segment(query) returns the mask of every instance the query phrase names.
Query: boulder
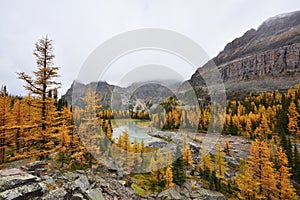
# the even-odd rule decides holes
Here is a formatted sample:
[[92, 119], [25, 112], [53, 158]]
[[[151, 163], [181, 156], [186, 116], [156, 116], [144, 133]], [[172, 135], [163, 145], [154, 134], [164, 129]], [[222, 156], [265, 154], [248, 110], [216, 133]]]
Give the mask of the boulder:
[[23, 174], [27, 173], [21, 170], [22, 169], [14, 168], [9, 168], [11, 169], [6, 169], [0, 170], [0, 177], [4, 176], [8, 176], [17, 175]]
[[13, 188], [13, 189], [6, 190], [0, 193], [0, 199], [12, 200], [23, 199], [30, 199], [35, 197], [42, 196], [46, 189], [46, 186], [41, 183], [30, 183], [28, 184]]
[[213, 191], [204, 189], [205, 188], [199, 188], [201, 189], [194, 190], [190, 195], [192, 199], [196, 199], [211, 200], [226, 200], [225, 196], [222, 194], [218, 192]]
[[0, 178], [0, 192], [1, 192], [21, 186], [29, 183], [33, 183], [36, 179], [37, 177], [30, 174], [22, 174], [24, 175], [19, 175], [7, 176]]
[[28, 164], [27, 163], [27, 167], [26, 165], [28, 171], [35, 171], [36, 169], [40, 169], [44, 168], [47, 164], [46, 162], [42, 161], [34, 161], [36, 162], [32, 162]]
[[86, 191], [86, 195], [89, 200], [105, 200], [101, 191], [99, 188], [94, 188], [96, 189], [91, 189]]
[[83, 175], [81, 175], [77, 180], [76, 178], [75, 183], [76, 187], [79, 187], [82, 191], [86, 191], [90, 186], [89, 180], [88, 180], [87, 176]]
[[67, 179], [71, 181], [77, 180], [76, 179], [80, 176], [77, 174], [69, 171], [63, 174], [63, 176]]
[[163, 191], [157, 195], [156, 199], [161, 200], [177, 200], [188, 199], [184, 197], [180, 195], [180, 194], [175, 188], [175, 187], [168, 189]]
[[67, 195], [67, 191], [63, 188], [58, 188], [54, 190], [52, 190], [42, 199], [45, 200], [64, 200]]

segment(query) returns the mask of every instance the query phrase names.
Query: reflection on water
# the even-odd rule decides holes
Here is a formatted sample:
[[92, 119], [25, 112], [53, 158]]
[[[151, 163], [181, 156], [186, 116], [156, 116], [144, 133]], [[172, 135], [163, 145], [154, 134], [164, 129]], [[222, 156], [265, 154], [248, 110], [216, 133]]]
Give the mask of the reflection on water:
[[151, 136], [146, 133], [148, 132], [156, 130], [152, 127], [150, 127], [150, 121], [146, 121], [131, 119], [114, 119], [116, 120], [112, 120], [113, 133], [113, 137], [117, 139], [121, 133], [125, 132], [123, 131], [128, 131], [130, 139], [130, 140], [132, 143], [136, 137], [139, 143], [140, 142], [143, 140], [144, 140], [145, 144], [149, 143], [150, 142], [159, 141], [159, 139]]

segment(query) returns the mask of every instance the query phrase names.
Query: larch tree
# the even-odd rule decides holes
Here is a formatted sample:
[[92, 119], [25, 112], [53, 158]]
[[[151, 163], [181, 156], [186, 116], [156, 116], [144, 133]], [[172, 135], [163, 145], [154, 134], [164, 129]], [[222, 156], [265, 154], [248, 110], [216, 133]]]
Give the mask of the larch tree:
[[253, 176], [253, 180], [259, 184], [259, 188], [257, 196], [266, 198], [267, 199], [272, 199], [277, 198], [276, 175], [274, 171], [274, 166], [273, 162], [270, 161], [270, 153], [266, 143], [263, 141], [257, 140], [256, 139], [254, 143], [253, 141], [250, 147], [250, 154], [248, 164], [250, 172]]
[[226, 167], [226, 163], [224, 159], [225, 153], [223, 152], [222, 151], [221, 145], [219, 144], [218, 144], [216, 149], [215, 164], [216, 177], [220, 179], [224, 179], [225, 177]]
[[205, 171], [207, 167], [211, 172], [213, 168], [213, 167], [210, 154], [204, 149], [206, 148], [203, 148], [201, 153], [200, 162], [199, 166], [202, 171]]
[[239, 199], [248, 200], [253, 200], [260, 199], [261, 196], [258, 195], [259, 191], [259, 182], [253, 179], [253, 177], [249, 169], [249, 166], [246, 165], [244, 168], [235, 178], [238, 189], [239, 189], [238, 196]]
[[278, 168], [277, 172], [278, 182], [277, 186], [280, 200], [293, 199], [297, 200], [296, 196], [295, 191], [290, 181], [291, 174], [289, 173], [290, 169], [288, 166], [288, 160], [286, 155], [281, 147], [279, 147], [277, 151], [277, 166]]
[[4, 86], [1, 91], [0, 98], [0, 164], [4, 162], [5, 161], [7, 144], [7, 128], [9, 117], [9, 98], [7, 94], [6, 87], [7, 86]]
[[163, 179], [164, 175], [164, 162], [162, 154], [160, 150], [157, 150], [157, 151], [153, 157], [152, 157], [150, 165], [151, 167], [151, 173], [155, 180], [157, 185], [159, 185]]
[[266, 138], [268, 134], [272, 133], [268, 124], [267, 118], [265, 114], [262, 114], [261, 121], [260, 125], [255, 129], [255, 133], [258, 137], [259, 138], [262, 140]]
[[189, 144], [187, 142], [187, 136], [188, 135], [184, 134], [183, 139], [183, 147], [184, 151], [183, 154], [183, 158], [185, 161], [186, 166], [190, 166], [192, 163], [192, 158]]
[[172, 170], [170, 166], [169, 165], [166, 169], [166, 173], [165, 177], [166, 181], [166, 188], [170, 188], [173, 187], [173, 175]]
[[60, 83], [54, 80], [54, 79], [58, 77], [58, 67], [53, 66], [54, 57], [52, 40], [50, 40], [47, 36], [42, 38], [35, 44], [35, 48], [33, 53], [36, 58], [37, 70], [33, 72], [34, 76], [29, 75], [24, 72], [18, 72], [18, 78], [25, 81], [26, 85], [24, 86], [26, 90], [37, 96], [39, 101], [35, 106], [39, 108], [40, 112], [40, 119], [35, 123], [38, 123], [41, 129], [39, 137], [41, 140], [41, 147], [43, 150], [45, 145], [49, 142], [47, 137], [43, 136], [47, 134], [47, 130], [51, 129], [52, 124], [47, 119], [51, 118], [49, 111], [49, 107], [53, 103], [52, 98], [47, 95], [51, 92], [60, 87]]
[[21, 102], [17, 97], [14, 102], [13, 113], [13, 122], [12, 126], [14, 127], [15, 131], [15, 137], [14, 139], [15, 143], [16, 153], [20, 153], [21, 145], [21, 129], [23, 129], [24, 121], [23, 123], [24, 117], [24, 113], [21, 104]]
[[298, 121], [299, 115], [297, 111], [296, 106], [294, 102], [292, 102], [289, 107], [288, 110], [288, 121], [289, 119], [288, 126], [288, 131], [292, 134], [298, 134], [300, 137], [300, 129], [298, 125], [299, 123], [299, 119]]
[[[95, 151], [92, 153], [98, 153], [100, 150], [100, 146], [97, 142], [103, 138], [103, 135], [101, 135], [100, 126], [98, 120], [97, 113], [101, 106], [99, 104], [100, 100], [98, 96], [95, 92], [93, 92], [91, 88], [88, 88], [86, 95], [82, 99], [85, 103], [85, 107], [81, 114], [81, 118], [80, 123], [78, 130], [81, 137], [82, 142], [86, 145], [89, 151]], [[85, 156], [87, 161], [90, 168], [92, 168], [92, 163], [93, 157], [90, 152], [86, 152]], [[76, 107], [75, 110], [77, 109]]]

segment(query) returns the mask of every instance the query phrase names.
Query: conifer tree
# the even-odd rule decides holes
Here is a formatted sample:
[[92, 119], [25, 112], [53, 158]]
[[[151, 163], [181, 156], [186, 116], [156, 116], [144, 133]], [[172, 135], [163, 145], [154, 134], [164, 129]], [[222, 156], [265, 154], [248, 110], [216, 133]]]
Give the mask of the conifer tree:
[[236, 183], [239, 189], [238, 196], [239, 199], [252, 200], [260, 199], [262, 197], [258, 195], [259, 193], [259, 185], [261, 184], [254, 179], [248, 166], [246, 165], [242, 171], [237, 175], [236, 179]]
[[298, 120], [299, 116], [299, 115], [296, 109], [296, 106], [294, 102], [292, 102], [289, 107], [288, 110], [288, 118], [289, 120], [288, 125], [288, 129], [289, 133], [294, 134], [296, 134], [300, 136], [299, 119]]
[[201, 154], [200, 161], [200, 165], [199, 165], [201, 170], [204, 171], [205, 171], [207, 167], [210, 171], [213, 169], [213, 168], [210, 154], [204, 149], [206, 148], [203, 148]]
[[190, 148], [189, 144], [187, 142], [187, 136], [188, 135], [184, 134], [183, 139], [183, 148], [184, 150], [183, 154], [183, 158], [185, 161], [186, 166], [190, 166], [192, 164], [192, 160]]
[[294, 164], [293, 169], [293, 177], [299, 180], [300, 178], [300, 158], [296, 142], [294, 145], [294, 160], [293, 158], [294, 163], [292, 164]]
[[166, 188], [170, 188], [173, 187], [173, 175], [172, 170], [170, 166], [168, 166], [166, 170], [166, 177], [165, 175], [166, 182]]
[[7, 139], [8, 138], [7, 133], [7, 128], [9, 117], [9, 99], [7, 95], [6, 87], [5, 85], [2, 89], [0, 96], [0, 164], [4, 162], [6, 157]]
[[153, 176], [156, 181], [156, 184], [159, 185], [163, 179], [164, 175], [164, 162], [162, 154], [160, 150], [157, 150], [154, 157], [152, 157], [151, 162], [151, 172]]
[[290, 179], [291, 174], [289, 173], [290, 169], [290, 168], [286, 167], [288, 166], [288, 161], [286, 155], [283, 151], [281, 147], [279, 147], [277, 151], [277, 162], [278, 168], [277, 172], [278, 182], [277, 186], [280, 200], [291, 199], [296, 199], [295, 191], [291, 184]]
[[183, 157], [182, 156], [182, 151], [180, 147], [178, 146], [177, 146], [175, 154], [175, 156], [173, 156], [177, 159], [173, 162], [172, 166], [173, 178], [173, 182], [178, 185], [182, 185], [186, 180], [186, 169]]
[[252, 174], [253, 178], [254, 181], [259, 183], [259, 190], [257, 195], [256, 196], [260, 197], [264, 197], [268, 199], [272, 199], [277, 198], [276, 175], [274, 171], [274, 165], [270, 160], [270, 153], [268, 148], [265, 142], [264, 141], [254, 140], [256, 141], [252, 143], [250, 147], [250, 154], [248, 163], [250, 172]]
[[222, 152], [221, 146], [222, 145], [218, 144], [216, 149], [215, 164], [216, 177], [220, 179], [224, 179], [225, 177], [226, 167], [226, 163], [224, 159], [225, 154], [226, 153]]
[[34, 53], [33, 53], [36, 58], [37, 70], [33, 72], [35, 77], [29, 75], [24, 72], [18, 72], [18, 78], [24, 80], [26, 84], [24, 87], [27, 90], [38, 97], [38, 102], [35, 106], [39, 108], [40, 113], [40, 117], [36, 123], [40, 126], [41, 130], [36, 133], [40, 134], [36, 136], [40, 139], [41, 149], [46, 149], [49, 147], [50, 143], [48, 136], [51, 135], [48, 131], [53, 127], [53, 124], [49, 121], [52, 117], [53, 112], [49, 111], [49, 107], [53, 105], [52, 98], [47, 95], [50, 94], [56, 89], [60, 86], [60, 83], [54, 80], [58, 75], [58, 67], [53, 66], [54, 57], [52, 40], [51, 40], [46, 36], [39, 40], [35, 45]]

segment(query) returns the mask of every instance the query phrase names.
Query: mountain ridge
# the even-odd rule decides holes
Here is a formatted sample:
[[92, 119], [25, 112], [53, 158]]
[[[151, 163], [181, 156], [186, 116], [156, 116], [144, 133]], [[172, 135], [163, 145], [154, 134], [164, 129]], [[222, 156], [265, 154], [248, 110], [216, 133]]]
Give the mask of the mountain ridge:
[[[243, 98], [248, 93], [253, 92], [257, 93], [265, 91], [277, 90], [284, 91], [290, 87], [300, 82], [299, 78], [300, 72], [300, 10], [295, 12], [282, 14], [268, 19], [261, 24], [257, 29], [251, 29], [245, 32], [242, 36], [235, 39], [231, 42], [227, 44], [221, 52], [202, 67], [198, 68], [189, 81], [194, 88], [206, 87], [202, 77], [207, 73], [212, 73], [212, 65], [216, 65], [221, 75], [229, 98]], [[243, 96], [239, 94], [244, 93]], [[275, 86], [274, 83], [278, 82]]]

